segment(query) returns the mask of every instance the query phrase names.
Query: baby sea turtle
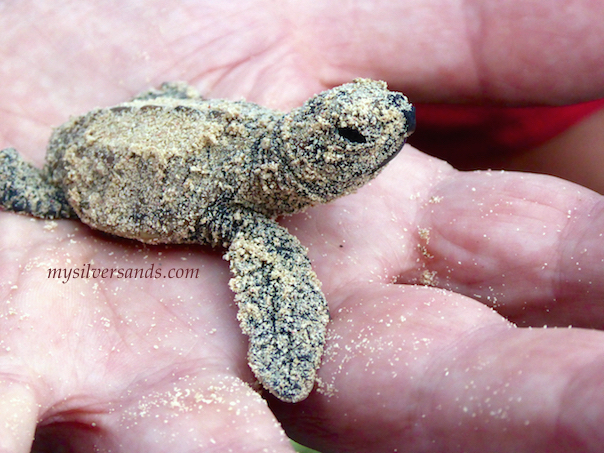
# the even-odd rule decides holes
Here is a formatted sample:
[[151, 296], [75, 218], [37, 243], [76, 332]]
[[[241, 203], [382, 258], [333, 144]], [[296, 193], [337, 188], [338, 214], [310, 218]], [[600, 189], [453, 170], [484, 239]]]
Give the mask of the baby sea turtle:
[[229, 281], [239, 308], [238, 317], [243, 332], [249, 336], [248, 364], [264, 387], [284, 402], [298, 402], [307, 397], [314, 385], [316, 371], [320, 363], [329, 316], [328, 307], [303, 245], [273, 220], [278, 216], [295, 213], [315, 204], [324, 203], [351, 192], [368, 182], [397, 154], [415, 127], [415, 110], [403, 94], [388, 91], [385, 82], [359, 79], [316, 95], [286, 115], [245, 101], [206, 100], [185, 83], [167, 83], [118, 106], [98, 109], [72, 119], [53, 131], [48, 147], [45, 166], [42, 171], [23, 161], [13, 148], [0, 150], [0, 205], [10, 211], [26, 213], [41, 218], [76, 218], [98, 230], [148, 243], [194, 243], [225, 247], [233, 278]]

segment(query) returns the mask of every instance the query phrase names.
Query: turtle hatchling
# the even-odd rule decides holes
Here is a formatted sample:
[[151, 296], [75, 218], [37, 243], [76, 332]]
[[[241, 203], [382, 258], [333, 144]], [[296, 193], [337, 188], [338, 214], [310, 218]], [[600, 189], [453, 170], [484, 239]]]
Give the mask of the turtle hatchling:
[[249, 338], [248, 364], [263, 387], [284, 402], [299, 402], [312, 391], [323, 351], [329, 317], [328, 306], [302, 243], [274, 220], [278, 216], [294, 214], [310, 206], [346, 195], [368, 182], [397, 154], [415, 127], [415, 109], [401, 93], [389, 91], [384, 82], [360, 78], [316, 95], [290, 113], [282, 113], [245, 101], [207, 100], [185, 83], [166, 83], [115, 107], [101, 108], [71, 119], [54, 130], [48, 146], [45, 167], [40, 170], [25, 162], [12, 147], [0, 151], [0, 205], [6, 210], [23, 213], [46, 219], [75, 218], [100, 231], [153, 244], [205, 244], [228, 249], [224, 259], [229, 261], [241, 329]]

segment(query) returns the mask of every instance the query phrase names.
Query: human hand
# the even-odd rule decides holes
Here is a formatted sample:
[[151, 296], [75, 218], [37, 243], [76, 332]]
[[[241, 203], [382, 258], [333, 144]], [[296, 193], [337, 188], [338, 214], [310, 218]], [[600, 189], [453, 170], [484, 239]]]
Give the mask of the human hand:
[[[598, 393], [602, 336], [595, 330], [514, 329], [505, 318], [523, 325], [569, 325], [600, 328], [602, 291], [602, 197], [562, 181], [527, 175], [455, 172], [443, 163], [406, 148], [372, 184], [356, 194], [286, 220], [286, 226], [307, 245], [331, 307], [330, 339], [320, 377], [325, 387], [303, 403], [287, 406], [270, 399], [271, 408], [289, 433], [326, 451], [457, 450], [488, 451], [494, 447], [519, 451], [598, 449], [602, 442], [597, 429], [604, 405]], [[238, 330], [226, 265], [218, 252], [184, 247], [149, 247], [101, 235], [73, 222], [45, 223], [2, 212], [2, 300], [7, 301], [2, 318], [3, 378], [0, 438], [8, 451], [27, 451], [37, 421], [39, 426], [35, 449], [45, 451], [64, 441], [75, 451], [103, 450], [126, 451], [183, 451], [196, 448], [241, 451], [292, 451], [265, 403], [243, 383], [253, 382], [245, 360], [246, 340]], [[223, 6], [198, 6], [161, 12], [157, 4], [115, 6], [79, 4], [58, 19], [39, 13], [27, 16], [37, 27], [15, 28], [23, 3], [7, 6], [5, 36], [14, 52], [0, 65], [16, 82], [3, 85], [3, 145], [13, 145], [41, 164], [49, 126], [97, 105], [113, 104], [163, 80], [187, 79], [211, 97], [245, 97], [273, 107], [289, 108], [315, 92], [358, 75], [385, 79], [417, 100], [475, 98], [520, 100], [575, 100], [593, 96], [599, 88], [581, 78], [587, 66], [597, 67], [598, 52], [583, 54], [571, 36], [567, 43], [570, 56], [552, 67], [545, 60], [528, 72], [517, 72], [522, 58], [501, 60], [485, 50], [511, 52], [515, 43], [486, 38], [484, 58], [472, 58], [456, 20], [463, 11], [436, 10], [426, 18], [418, 17], [418, 5], [403, 5], [404, 14], [343, 14], [342, 8], [325, 9], [317, 17], [338, 19], [315, 22], [312, 9], [290, 13], [285, 5], [279, 9], [241, 8], [233, 2]], [[100, 267], [144, 267], [160, 262], [164, 268], [199, 268], [204, 274], [199, 280], [73, 280], [64, 284], [47, 278], [47, 266], [77, 267], [88, 262]], [[409, 31], [428, 23], [436, 30], [448, 29], [464, 46]], [[581, 29], [598, 37], [599, 15], [592, 13], [595, 21]], [[498, 10], [499, 27], [484, 27], [504, 34], [507, 15]], [[396, 17], [405, 17], [408, 26], [383, 27]], [[391, 34], [379, 40], [367, 40], [379, 29]], [[436, 42], [452, 46], [426, 55]], [[407, 285], [426, 282], [451, 290]], [[533, 39], [523, 55], [542, 44]], [[84, 31], [77, 15], [91, 20]], [[481, 67], [483, 77], [470, 77]], [[323, 24], [330, 32], [316, 33]]]

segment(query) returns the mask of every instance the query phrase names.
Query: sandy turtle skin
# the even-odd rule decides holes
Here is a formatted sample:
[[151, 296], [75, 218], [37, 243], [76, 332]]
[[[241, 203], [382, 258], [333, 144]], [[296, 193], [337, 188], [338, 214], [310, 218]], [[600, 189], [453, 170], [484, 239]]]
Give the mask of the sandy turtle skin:
[[111, 234], [150, 243], [194, 243], [225, 247], [233, 278], [229, 281], [239, 308], [238, 317], [243, 332], [249, 336], [248, 362], [263, 387], [283, 401], [295, 403], [306, 398], [313, 388], [324, 345], [329, 311], [316, 276], [302, 244], [274, 221], [277, 216], [295, 213], [315, 204], [324, 203], [352, 192], [369, 181], [397, 154], [415, 127], [415, 110], [404, 95], [387, 90], [385, 82], [361, 79], [323, 92], [286, 114], [243, 101], [206, 100], [184, 83], [167, 83], [118, 106], [98, 109], [72, 119], [54, 130], [47, 149], [46, 165], [40, 170], [23, 161], [13, 148], [0, 151], [0, 204], [4, 209], [44, 218], [77, 218], [92, 227]]

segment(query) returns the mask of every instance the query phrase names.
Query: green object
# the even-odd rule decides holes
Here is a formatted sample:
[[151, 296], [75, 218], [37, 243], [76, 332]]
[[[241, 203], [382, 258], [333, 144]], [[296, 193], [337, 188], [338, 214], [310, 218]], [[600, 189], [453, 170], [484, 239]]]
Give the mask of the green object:
[[301, 453], [321, 453], [317, 451], [299, 444], [293, 441], [291, 441], [291, 442], [294, 447], [296, 452]]

